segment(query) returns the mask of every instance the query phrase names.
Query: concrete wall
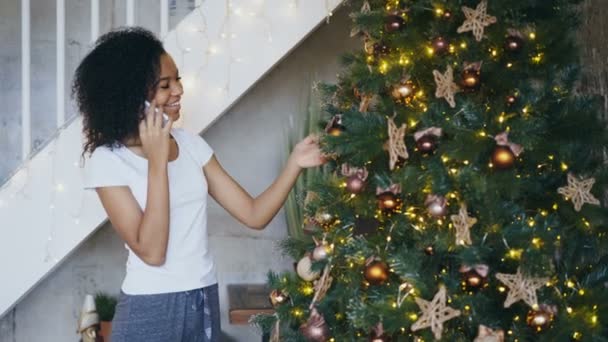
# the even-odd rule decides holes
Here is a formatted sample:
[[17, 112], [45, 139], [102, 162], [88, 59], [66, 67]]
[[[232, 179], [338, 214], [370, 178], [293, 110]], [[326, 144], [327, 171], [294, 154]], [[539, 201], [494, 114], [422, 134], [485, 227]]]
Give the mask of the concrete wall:
[[[215, 151], [217, 157], [226, 170], [252, 195], [258, 195], [269, 186], [281, 170], [283, 157], [285, 129], [290, 121], [290, 116], [299, 115], [298, 110], [306, 100], [312, 80], [333, 80], [339, 68], [337, 64], [339, 54], [350, 49], [359, 47], [359, 42], [349, 38], [349, 19], [345, 10], [340, 10], [332, 19], [330, 25], [323, 25], [287, 57], [208, 130], [203, 135]], [[63, 264], [37, 287], [7, 315], [0, 319], [0, 342], [40, 341], [39, 334], [44, 334], [44, 341], [76, 341], [76, 322], [84, 294], [100, 290], [117, 294], [123, 277], [127, 251], [109, 223], [102, 227]], [[250, 230], [237, 222], [212, 200], [209, 206], [210, 244], [218, 265], [222, 325], [226, 341], [255, 341], [259, 339], [252, 328], [245, 326], [233, 326], [228, 323], [226, 285], [237, 283], [264, 283], [267, 269], [279, 270], [289, 268], [293, 260], [282, 258], [275, 248], [275, 243], [286, 236], [284, 216], [282, 210], [263, 232]]]

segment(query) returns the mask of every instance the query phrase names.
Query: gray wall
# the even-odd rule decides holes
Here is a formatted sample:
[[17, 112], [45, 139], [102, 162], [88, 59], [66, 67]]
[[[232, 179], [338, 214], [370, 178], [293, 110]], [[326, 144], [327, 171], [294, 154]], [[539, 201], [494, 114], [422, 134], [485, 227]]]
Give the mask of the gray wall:
[[[323, 25], [308, 38], [241, 99], [234, 107], [205, 132], [203, 136], [213, 148], [220, 163], [251, 195], [257, 196], [269, 186], [281, 170], [285, 147], [285, 129], [292, 115], [298, 115], [307, 98], [312, 80], [334, 80], [339, 67], [337, 63], [340, 53], [359, 46], [359, 42], [349, 38], [349, 19], [345, 10], [339, 10], [328, 25]], [[75, 341], [79, 338], [75, 334], [77, 317], [85, 293], [93, 293], [99, 290], [117, 294], [124, 275], [124, 265], [127, 255], [122, 243], [109, 223], [102, 227], [49, 276], [0, 321], [0, 342], [57, 341]], [[255, 330], [247, 326], [233, 326], [228, 323], [228, 307], [226, 285], [238, 283], [264, 283], [268, 269], [280, 270], [290, 268], [293, 261], [282, 257], [275, 247], [276, 242], [287, 235], [283, 211], [261, 232], [248, 229], [239, 223], [214, 201], [210, 201], [209, 212], [210, 244], [218, 265], [222, 325], [226, 341], [256, 341]]]

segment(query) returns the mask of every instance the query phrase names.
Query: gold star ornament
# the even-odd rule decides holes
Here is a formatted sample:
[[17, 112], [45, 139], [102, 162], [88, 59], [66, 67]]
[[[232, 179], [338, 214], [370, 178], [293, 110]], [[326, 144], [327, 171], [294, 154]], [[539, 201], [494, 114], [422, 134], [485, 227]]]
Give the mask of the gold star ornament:
[[434, 335], [437, 340], [441, 339], [443, 328], [443, 323], [453, 318], [460, 316], [461, 312], [458, 310], [446, 306], [446, 287], [441, 285], [439, 290], [430, 302], [420, 298], [414, 298], [417, 304], [422, 312], [422, 316], [411, 326], [411, 330], [414, 331], [430, 327]]
[[470, 7], [463, 6], [462, 9], [466, 18], [464, 22], [457, 30], [458, 33], [460, 33], [472, 31], [475, 38], [478, 42], [482, 40], [484, 32], [484, 28], [488, 26], [497, 22], [496, 17], [487, 14], [487, 1], [483, 0], [477, 5], [476, 9], [468, 8]]
[[508, 287], [509, 291], [503, 307], [508, 308], [514, 303], [522, 300], [532, 308], [537, 307], [538, 304], [536, 290], [540, 289], [549, 281], [549, 277], [527, 277], [521, 273], [521, 269], [518, 268], [517, 273], [513, 274], [497, 273], [495, 277]]
[[433, 71], [434, 78], [436, 85], [436, 90], [435, 94], [436, 98], [443, 98], [447, 101], [451, 108], [455, 108], [456, 106], [454, 97], [455, 93], [459, 92], [460, 88], [453, 80], [453, 70], [451, 66], [448, 66], [445, 73], [443, 74], [437, 70]]
[[468, 214], [466, 204], [462, 203], [458, 215], [451, 215], [451, 220], [456, 231], [456, 244], [464, 246], [467, 245], [471, 245], [472, 243], [470, 235], [470, 229], [473, 225], [477, 223], [477, 219], [473, 217], [469, 217]]
[[558, 188], [558, 193], [563, 195], [572, 200], [576, 211], [579, 212], [584, 204], [586, 203], [595, 205], [599, 205], [601, 202], [590, 193], [592, 187], [595, 182], [595, 178], [591, 178], [583, 180], [578, 180], [573, 174], [569, 173], [567, 177], [568, 182], [567, 186]]

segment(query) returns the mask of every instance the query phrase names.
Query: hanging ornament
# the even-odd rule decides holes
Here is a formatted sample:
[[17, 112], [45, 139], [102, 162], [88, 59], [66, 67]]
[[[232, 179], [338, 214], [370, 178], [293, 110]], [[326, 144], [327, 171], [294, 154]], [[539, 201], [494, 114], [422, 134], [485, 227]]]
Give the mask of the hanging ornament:
[[469, 63], [465, 62], [463, 65], [463, 71], [461, 75], [461, 85], [464, 90], [470, 92], [478, 90], [481, 84], [481, 74], [480, 72], [482, 64], [480, 60], [479, 62]]
[[507, 169], [513, 166], [516, 158], [523, 152], [523, 146], [513, 143], [508, 140], [508, 133], [506, 131], [495, 136], [495, 140], [497, 144], [492, 154], [492, 164], [496, 167], [500, 169]]
[[323, 209], [320, 209], [315, 215], [314, 220], [315, 218], [316, 224], [317, 223], [326, 230], [330, 228], [336, 222], [336, 218], [334, 216]]
[[366, 34], [363, 40], [364, 44], [364, 50], [367, 54], [368, 55], [374, 55], [375, 51], [375, 43], [369, 34]]
[[466, 265], [462, 265], [459, 270], [462, 275], [462, 285], [464, 290], [474, 290], [482, 288], [487, 285], [487, 278], [489, 271], [489, 266], [484, 264], [478, 264], [470, 266]]
[[389, 14], [385, 19], [385, 23], [384, 27], [386, 32], [390, 33], [395, 32], [404, 28], [405, 24], [405, 20], [401, 15], [397, 14]]
[[541, 332], [548, 329], [551, 325], [557, 312], [557, 307], [554, 305], [550, 305], [542, 304], [536, 309], [531, 309], [528, 313], [526, 319], [526, 323], [537, 332]]
[[369, 284], [374, 285], [380, 285], [384, 283], [388, 280], [389, 270], [389, 266], [384, 262], [379, 260], [375, 260], [373, 257], [368, 259], [364, 272], [364, 277]]
[[432, 217], [436, 218], [440, 218], [444, 217], [447, 213], [447, 201], [445, 197], [433, 194], [428, 194], [425, 201], [425, 206], [427, 207], [427, 211]]
[[345, 163], [342, 167], [341, 171], [344, 176], [348, 177], [346, 181], [346, 190], [353, 194], [357, 194], [363, 191], [366, 184], [366, 180], [368, 176], [368, 171], [364, 168], [354, 168]]
[[484, 33], [484, 29], [488, 26], [497, 22], [496, 17], [487, 14], [487, 0], [482, 0], [475, 9], [463, 6], [462, 9], [466, 18], [464, 22], [457, 30], [458, 33], [460, 33], [472, 31], [475, 38], [478, 42], [482, 40]]
[[321, 261], [327, 259], [327, 258], [333, 251], [332, 245], [328, 244], [324, 239], [320, 242], [316, 240], [313, 236], [313, 240], [315, 241], [316, 246], [312, 253], [312, 259], [316, 261]]
[[390, 47], [383, 41], [379, 41], [381, 42], [374, 43], [373, 46], [373, 54], [378, 57], [379, 56], [383, 56], [387, 55], [391, 52]]
[[595, 178], [583, 179], [579, 179], [573, 174], [568, 172], [567, 178], [568, 184], [567, 186], [558, 188], [558, 193], [564, 195], [567, 199], [571, 199], [574, 205], [575, 210], [579, 212], [585, 203], [593, 205], [599, 205], [600, 201], [596, 198], [595, 198], [591, 192], [591, 190], [595, 182]]
[[436, 85], [436, 90], [435, 94], [436, 98], [443, 98], [447, 101], [451, 108], [455, 108], [456, 105], [454, 97], [455, 93], [459, 92], [460, 90], [459, 86], [454, 82], [453, 77], [453, 71], [452, 66], [448, 65], [445, 73], [443, 74], [436, 70], [433, 71], [434, 78]]
[[298, 263], [296, 269], [297, 273], [303, 280], [308, 281], [312, 281], [320, 277], [319, 271], [312, 271], [311, 268], [312, 264], [312, 260], [308, 252]]
[[437, 146], [437, 141], [442, 135], [442, 129], [437, 127], [431, 127], [414, 133], [414, 138], [416, 142], [417, 149], [424, 154], [431, 154], [436, 150]]
[[408, 126], [404, 123], [398, 129], [392, 118], [388, 118], [388, 131], [389, 139], [385, 147], [388, 148], [389, 154], [389, 166], [390, 170], [394, 170], [397, 165], [399, 158], [408, 159], [409, 155], [406, 148], [405, 143], [405, 131]]
[[341, 114], [337, 114], [332, 117], [332, 118], [328, 123], [325, 128], [325, 132], [330, 135], [335, 136], [340, 136], [345, 129], [342, 125], [342, 116]]
[[508, 95], [506, 98], [506, 102], [508, 106], [512, 106], [516, 104], [517, 102], [517, 97], [514, 95]]
[[406, 281], [403, 282], [403, 283], [399, 285], [398, 291], [397, 302], [397, 306], [400, 308], [403, 302], [408, 296], [414, 292], [414, 288], [412, 284]]
[[331, 267], [329, 264], [324, 267], [323, 273], [320, 279], [314, 282], [314, 289], [315, 293], [309, 307], [312, 309], [316, 303], [320, 302], [325, 296], [331, 285], [333, 281], [333, 277], [330, 276], [331, 271]]
[[448, 20], [452, 18], [452, 12], [448, 10], [444, 10], [446, 11], [443, 11], [442, 18]]
[[288, 301], [289, 299], [287, 293], [281, 290], [277, 289], [274, 289], [269, 295], [269, 299], [273, 307], [277, 308], [276, 307]]
[[434, 247], [431, 245], [427, 246], [424, 250], [425, 254], [429, 256], [435, 255], [434, 254]]
[[504, 331], [501, 329], [492, 329], [484, 325], [479, 325], [478, 330], [478, 335], [473, 342], [504, 342]]
[[316, 308], [312, 308], [310, 316], [308, 320], [300, 326], [300, 331], [307, 341], [312, 342], [326, 342], [329, 338], [329, 329], [322, 315], [318, 312]]
[[403, 77], [399, 84], [392, 86], [391, 95], [396, 101], [400, 102], [409, 103], [413, 97], [416, 90], [416, 88], [413, 82], [409, 80], [409, 74], [408, 76]]
[[448, 52], [449, 50], [449, 44], [447, 40], [442, 37], [438, 37], [434, 39], [433, 38], [432, 45], [433, 53], [437, 54], [438, 55], [442, 55]]
[[387, 188], [377, 187], [376, 192], [379, 210], [380, 209], [387, 212], [389, 212], [400, 209], [401, 204], [401, 199], [397, 196], [401, 193], [401, 188], [399, 184], [393, 184]]
[[517, 53], [521, 51], [524, 44], [524, 40], [523, 35], [520, 31], [512, 29], [509, 29], [507, 38], [505, 40], [505, 50], [510, 52], [513, 53]]
[[531, 307], [534, 307], [538, 305], [536, 291], [542, 287], [548, 282], [549, 278], [545, 277], [528, 277], [523, 275], [520, 268], [518, 268], [516, 274], [511, 274], [497, 273], [495, 277], [508, 287], [509, 291], [503, 307], [508, 308], [514, 303], [522, 300]]
[[95, 301], [93, 295], [89, 294], [86, 294], [84, 300], [80, 314], [78, 320], [77, 327], [77, 333], [80, 334], [83, 342], [92, 342], [96, 341], [100, 324], [100, 319], [96, 309]]
[[446, 305], [446, 290], [445, 286], [441, 285], [439, 290], [431, 301], [427, 301], [421, 298], [414, 298], [417, 304], [422, 312], [422, 314], [418, 320], [411, 326], [411, 330], [414, 332], [424, 328], [431, 328], [434, 335], [435, 339], [440, 340], [443, 332], [443, 323], [453, 318], [460, 316], [460, 311], [447, 306]]
[[383, 331], [383, 326], [382, 322], [379, 322], [374, 328], [373, 326], [369, 339], [370, 342], [390, 342], [391, 338], [385, 334], [384, 329]]
[[470, 228], [477, 222], [476, 218], [468, 216], [467, 207], [465, 203], [461, 203], [461, 206], [458, 215], [451, 215], [451, 220], [454, 227], [456, 231], [455, 235], [456, 245], [466, 246], [472, 244], [470, 233]]

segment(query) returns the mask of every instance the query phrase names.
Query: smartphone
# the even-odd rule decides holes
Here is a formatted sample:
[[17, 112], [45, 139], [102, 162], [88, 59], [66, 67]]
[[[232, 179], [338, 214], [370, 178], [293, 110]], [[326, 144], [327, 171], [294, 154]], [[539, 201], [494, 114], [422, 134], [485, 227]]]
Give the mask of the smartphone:
[[[168, 116], [163, 111], [162, 115], [163, 121], [161, 127], [165, 127], [164, 126], [169, 120]], [[145, 106], [147, 109], [150, 105], [150, 101], [149, 103], [146, 99], [145, 102]], [[155, 112], [158, 113], [158, 108], [155, 108]]]

